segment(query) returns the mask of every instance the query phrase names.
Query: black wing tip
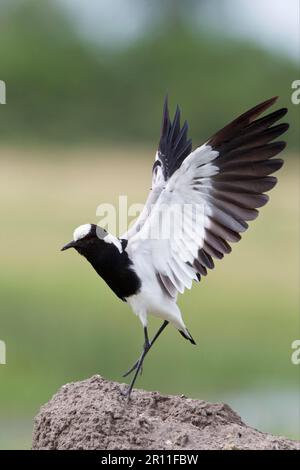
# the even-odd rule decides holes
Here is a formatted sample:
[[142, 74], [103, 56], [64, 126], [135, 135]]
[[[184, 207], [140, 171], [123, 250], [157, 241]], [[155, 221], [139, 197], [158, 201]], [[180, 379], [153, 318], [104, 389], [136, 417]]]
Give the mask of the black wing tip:
[[279, 98], [279, 96], [273, 96], [273, 97], [265, 101], [265, 104], [270, 103], [270, 105], [275, 103]]
[[265, 144], [265, 148], [272, 149], [272, 153], [266, 161], [268, 161], [270, 162], [275, 160], [271, 157], [274, 157], [280, 153], [286, 148], [287, 144], [285, 141], [274, 141], [276, 142], [272, 142], [266, 145]]
[[168, 95], [167, 93], [164, 100], [163, 109], [162, 121], [161, 130], [161, 134], [162, 136], [166, 133], [168, 132], [168, 128], [170, 124], [169, 110], [168, 101]]
[[253, 147], [253, 149], [259, 151], [264, 149], [267, 150], [272, 150], [272, 155], [267, 155], [269, 156], [265, 159], [268, 160], [281, 152], [286, 148], [287, 144], [285, 141], [273, 141], [275, 142], [270, 142], [266, 144], [261, 145], [256, 147]]
[[177, 103], [172, 123], [171, 128], [172, 126], [173, 133], [178, 125], [180, 129], [180, 121], [181, 113], [179, 105]]
[[282, 168], [283, 164], [284, 164], [284, 160], [280, 158], [275, 158], [277, 159], [271, 159], [269, 160], [271, 168], [272, 168], [272, 172], [275, 172]]
[[277, 100], [279, 97], [275, 96], [271, 98], [263, 101], [258, 104], [252, 108], [243, 113], [240, 117], [237, 118], [238, 122], [243, 120], [243, 118], [250, 119], [250, 122], [269, 108], [274, 105], [274, 104]]
[[274, 104], [276, 103], [279, 98], [279, 96], [274, 96], [270, 98], [259, 103], [255, 108], [259, 108], [266, 109], [270, 107]]
[[279, 153], [286, 148], [287, 144], [286, 141], [278, 141], [268, 144], [271, 145], [278, 150], [278, 154]]
[[286, 107], [284, 107], [277, 110], [278, 114], [280, 111], [282, 114], [282, 116], [286, 115], [288, 111], [288, 108]]
[[263, 117], [257, 118], [261, 115], [277, 101], [278, 96], [275, 96], [258, 104], [245, 112], [221, 129], [210, 138], [207, 143], [217, 150], [220, 146], [225, 145], [231, 140], [240, 136], [242, 132], [246, 131], [251, 132], [254, 128], [262, 130], [268, 128], [275, 122], [283, 117], [288, 112], [288, 108], [281, 108]]
[[283, 133], [284, 133], [288, 131], [290, 127], [290, 124], [285, 122], [283, 123], [281, 123], [276, 126], [270, 127], [272, 128], [269, 128], [274, 130], [274, 128], [275, 128], [279, 130], [280, 129], [282, 134]]
[[179, 105], [176, 106], [175, 113], [172, 121], [170, 118], [168, 100], [168, 94], [167, 94], [164, 101], [161, 134], [158, 149], [163, 168], [165, 179], [168, 179], [180, 166], [183, 160], [188, 156], [192, 149], [192, 145], [191, 140], [187, 138], [188, 124], [186, 120], [181, 128], [180, 125], [181, 111]]
[[277, 177], [270, 175], [266, 177], [264, 177], [265, 181], [267, 181], [269, 183], [270, 189], [268, 189], [268, 191], [272, 189], [277, 183], [278, 181]]

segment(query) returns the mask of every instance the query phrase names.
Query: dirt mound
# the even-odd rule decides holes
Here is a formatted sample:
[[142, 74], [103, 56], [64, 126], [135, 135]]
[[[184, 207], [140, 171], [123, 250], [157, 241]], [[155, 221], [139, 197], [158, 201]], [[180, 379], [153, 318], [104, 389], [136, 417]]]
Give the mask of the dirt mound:
[[35, 420], [33, 439], [33, 449], [178, 449], [229, 449], [299, 449], [299, 442], [259, 432], [245, 425], [237, 414], [227, 404], [214, 404], [181, 396], [163, 396], [156, 392], [148, 392], [134, 389], [130, 403], [119, 394], [125, 386], [104, 379], [97, 375], [87, 380], [64, 385], [52, 399], [42, 407]]

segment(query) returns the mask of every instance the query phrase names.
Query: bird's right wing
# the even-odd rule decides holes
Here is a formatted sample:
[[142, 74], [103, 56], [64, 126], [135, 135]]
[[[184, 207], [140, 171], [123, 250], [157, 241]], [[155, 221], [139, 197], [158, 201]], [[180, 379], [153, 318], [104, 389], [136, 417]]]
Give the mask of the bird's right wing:
[[214, 267], [213, 258], [221, 258], [232, 250], [228, 242], [240, 241], [240, 233], [245, 231], [248, 227], [247, 221], [255, 219], [258, 214], [257, 208], [266, 204], [269, 197], [263, 193], [273, 188], [277, 181], [275, 177], [268, 176], [282, 167], [283, 160], [272, 158], [285, 148], [285, 142], [271, 142], [287, 130], [288, 124], [272, 125], [288, 112], [284, 107], [260, 119], [255, 119], [276, 101], [276, 97], [258, 105], [240, 116], [218, 132], [204, 144], [192, 152], [171, 175], [161, 192], [150, 214], [139, 231], [129, 238], [127, 249], [132, 260], [142, 254], [144, 261], [150, 264], [169, 296], [175, 297], [176, 293], [192, 286], [192, 280], [196, 280], [207, 274], [207, 269]]

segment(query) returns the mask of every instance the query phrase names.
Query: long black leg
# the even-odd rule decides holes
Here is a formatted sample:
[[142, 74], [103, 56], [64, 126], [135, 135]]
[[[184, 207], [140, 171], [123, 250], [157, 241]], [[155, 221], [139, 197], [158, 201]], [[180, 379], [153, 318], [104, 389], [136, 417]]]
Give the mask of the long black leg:
[[[168, 324], [169, 323], [168, 321], [164, 321], [164, 322], [159, 329], [153, 338], [149, 343], [147, 353], [149, 350], [165, 328]], [[124, 374], [123, 375], [124, 378], [134, 371], [137, 367], [141, 358], [141, 356], [130, 369]]]
[[147, 353], [157, 339], [168, 324], [168, 321], [165, 321], [160, 328], [150, 343], [148, 336], [147, 328], [144, 328], [145, 340], [144, 349], [138, 361], [137, 362], [134, 366], [126, 375], [136, 369], [132, 380], [128, 388], [125, 393], [125, 394], [129, 400], [130, 396], [130, 395], [138, 375], [143, 363], [145, 357]]

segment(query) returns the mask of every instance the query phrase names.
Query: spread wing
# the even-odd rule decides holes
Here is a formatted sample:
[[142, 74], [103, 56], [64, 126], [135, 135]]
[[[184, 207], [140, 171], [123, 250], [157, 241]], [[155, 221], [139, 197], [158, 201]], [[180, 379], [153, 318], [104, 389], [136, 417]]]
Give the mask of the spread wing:
[[152, 182], [151, 189], [145, 204], [143, 210], [130, 229], [119, 238], [128, 239], [140, 231], [151, 212], [162, 191], [165, 187], [167, 182], [175, 171], [179, 168], [184, 159], [189, 155], [192, 149], [192, 140], [187, 138], [188, 125], [186, 120], [181, 128], [180, 122], [180, 108], [177, 106], [173, 121], [173, 123], [170, 118], [168, 106], [168, 98], [166, 97], [164, 102], [162, 123], [161, 130], [161, 135], [152, 170]]
[[[268, 197], [265, 193], [275, 186], [277, 179], [270, 175], [281, 168], [283, 161], [274, 157], [285, 148], [285, 142], [275, 140], [288, 129], [288, 123], [274, 124], [287, 113], [287, 109], [282, 108], [264, 117], [256, 119], [275, 102], [275, 97], [256, 106], [233, 121], [214, 135], [203, 145], [187, 155], [191, 144], [186, 137], [186, 125], [179, 131], [179, 111], [177, 111], [172, 125], [170, 125], [168, 114], [164, 112], [163, 133], [154, 168], [154, 180], [160, 189], [154, 205], [138, 230], [129, 238], [127, 249], [133, 259], [140, 252], [146, 253], [153, 268], [166, 292], [172, 297], [186, 288], [191, 288], [193, 280], [198, 280], [215, 266], [213, 258], [220, 259], [232, 250], [229, 243], [239, 241], [242, 233], [249, 227], [247, 221], [254, 220], [258, 214], [258, 209], [267, 203]], [[182, 150], [174, 156], [174, 152], [179, 146]], [[177, 136], [175, 141], [173, 135]]]

